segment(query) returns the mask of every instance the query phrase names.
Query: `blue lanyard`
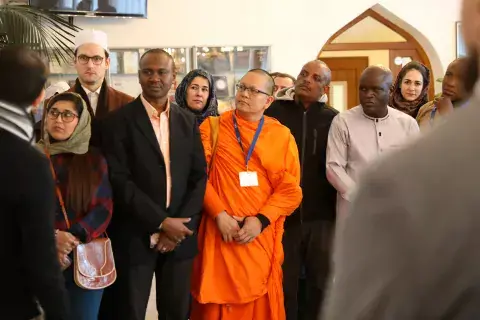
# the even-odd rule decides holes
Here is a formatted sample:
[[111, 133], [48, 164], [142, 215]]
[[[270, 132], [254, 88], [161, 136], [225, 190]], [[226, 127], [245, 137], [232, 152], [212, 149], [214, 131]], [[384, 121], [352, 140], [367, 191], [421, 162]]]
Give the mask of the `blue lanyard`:
[[[258, 139], [264, 123], [264, 116], [262, 116], [253, 138], [251, 145], [246, 156], [245, 162], [247, 170], [248, 172], [248, 163], [253, 153], [256, 143]], [[243, 152], [244, 154], [245, 152], [241, 139], [241, 137], [238, 125], [235, 114], [234, 112], [232, 115], [235, 132], [237, 140]]]

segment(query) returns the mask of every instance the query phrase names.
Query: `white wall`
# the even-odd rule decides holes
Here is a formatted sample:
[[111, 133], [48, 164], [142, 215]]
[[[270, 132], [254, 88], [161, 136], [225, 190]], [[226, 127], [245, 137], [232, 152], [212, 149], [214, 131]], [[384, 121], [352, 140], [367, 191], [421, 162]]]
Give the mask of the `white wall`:
[[210, 0], [195, 2], [188, 0], [149, 0], [149, 19], [144, 19], [78, 18], [75, 23], [84, 28], [95, 28], [107, 31], [111, 48], [222, 45], [272, 45], [272, 70], [286, 72], [296, 75], [304, 63], [315, 58], [328, 38], [347, 23], [367, 9], [377, 4], [374, 10], [381, 11], [391, 19], [399, 18], [398, 24], [416, 36], [418, 41], [423, 45], [430, 57], [436, 78], [442, 76], [446, 67], [455, 57], [455, 21], [458, 21], [461, 0], [381, 0], [340, 0], [328, 1], [306, 0], [244, 0], [240, 1]]
[[351, 51], [325, 51], [321, 54], [320, 58], [337, 57], [369, 57], [369, 65], [381, 65], [389, 68], [390, 61], [389, 58], [389, 50], [353, 50]]
[[332, 43], [359, 43], [382, 42], [404, 42], [408, 41], [396, 32], [380, 22], [375, 19], [371, 17], [366, 17], [361, 21], [356, 24], [352, 27], [345, 31], [333, 40]]

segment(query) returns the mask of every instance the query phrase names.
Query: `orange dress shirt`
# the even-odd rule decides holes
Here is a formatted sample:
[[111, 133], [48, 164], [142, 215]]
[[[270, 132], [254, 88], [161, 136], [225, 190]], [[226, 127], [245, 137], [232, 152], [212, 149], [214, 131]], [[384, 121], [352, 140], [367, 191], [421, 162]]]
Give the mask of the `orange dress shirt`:
[[171, 196], [171, 175], [170, 164], [169, 135], [169, 119], [170, 103], [167, 99], [167, 105], [165, 111], [159, 114], [157, 110], [141, 95], [141, 100], [144, 106], [149, 117], [158, 142], [165, 163], [166, 177], [166, 207], [168, 208], [170, 204]]
[[[171, 184], [172, 186], [171, 177], [170, 163], [169, 134], [169, 121], [170, 103], [167, 99], [167, 105], [165, 111], [159, 114], [159, 112], [141, 95], [141, 99], [142, 103], [145, 108], [150, 120], [162, 154], [165, 163], [166, 177], [166, 208], [168, 208], [170, 204], [171, 196]], [[159, 234], [157, 233], [152, 235], [150, 240], [151, 244], [151, 247], [155, 246], [158, 242], [158, 238]]]

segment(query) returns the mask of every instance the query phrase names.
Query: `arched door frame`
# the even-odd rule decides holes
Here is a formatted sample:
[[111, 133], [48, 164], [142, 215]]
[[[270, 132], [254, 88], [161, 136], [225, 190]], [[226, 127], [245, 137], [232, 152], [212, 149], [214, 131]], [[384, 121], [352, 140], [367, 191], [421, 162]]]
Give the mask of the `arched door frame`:
[[[435, 78], [430, 60], [424, 49], [416, 39], [408, 32], [381, 15], [372, 9], [368, 9], [347, 24], [330, 37], [318, 54], [319, 59], [323, 51], [342, 51], [365, 50], [390, 50], [394, 49], [399, 50], [406, 49], [412, 49], [416, 50], [427, 68], [429, 68], [431, 72], [430, 77], [430, 83], [429, 94], [432, 99], [435, 91], [434, 86]], [[371, 17], [392, 30], [404, 38], [407, 42], [385, 42], [363, 43], [333, 43], [334, 40], [346, 31], [367, 17]]]

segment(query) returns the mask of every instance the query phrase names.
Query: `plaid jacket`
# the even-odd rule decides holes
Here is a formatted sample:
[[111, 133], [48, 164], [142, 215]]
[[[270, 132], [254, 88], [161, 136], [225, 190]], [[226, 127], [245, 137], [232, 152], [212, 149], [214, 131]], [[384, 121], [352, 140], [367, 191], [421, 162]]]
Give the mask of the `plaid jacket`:
[[[111, 220], [113, 208], [112, 196], [112, 192], [109, 180], [107, 165], [106, 160], [98, 153], [89, 151], [88, 153], [90, 160], [90, 168], [98, 174], [99, 179], [99, 183], [96, 187], [87, 213], [83, 214], [76, 212], [65, 203], [67, 214], [71, 226], [68, 230], [58, 198], [57, 198], [55, 225], [56, 229], [69, 232], [78, 238], [82, 242], [88, 242], [101, 236], [107, 228]], [[68, 166], [74, 154], [59, 154], [51, 156], [52, 163], [54, 167], [57, 177], [57, 183], [60, 187], [61, 192], [65, 202], [67, 202], [68, 186]]]

